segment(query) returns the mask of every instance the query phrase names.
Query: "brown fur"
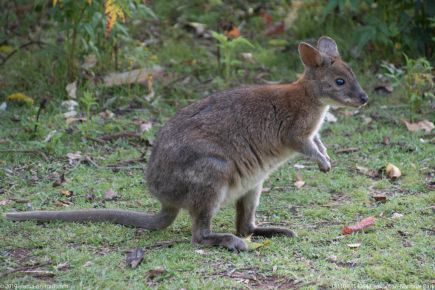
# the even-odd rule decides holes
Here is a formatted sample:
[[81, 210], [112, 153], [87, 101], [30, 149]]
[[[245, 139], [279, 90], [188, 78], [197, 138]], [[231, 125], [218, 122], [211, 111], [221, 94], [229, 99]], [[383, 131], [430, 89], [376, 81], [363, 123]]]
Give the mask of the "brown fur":
[[[246, 250], [246, 243], [241, 239], [231, 234], [219, 234], [211, 232], [211, 220], [216, 211], [225, 204], [235, 201], [237, 210], [236, 225], [238, 235], [245, 236], [250, 234], [268, 236], [277, 235], [294, 236], [292, 231], [279, 228], [260, 228], [255, 225], [255, 211], [259, 201], [263, 181], [279, 166], [297, 153], [301, 153], [316, 161], [323, 172], [329, 171], [331, 167], [329, 157], [318, 133], [330, 103], [357, 106], [367, 103], [367, 97], [350, 69], [340, 58], [335, 42], [331, 38], [321, 37], [317, 49], [306, 43], [300, 43], [299, 52], [305, 67], [304, 75], [292, 84], [253, 86], [222, 91], [194, 103], [179, 111], [159, 132], [148, 164], [147, 179], [151, 194], [162, 203], [162, 211], [156, 215], [148, 215], [129, 211], [93, 210], [62, 212], [31, 212], [7, 214], [7, 218], [14, 220], [48, 220], [57, 219], [69, 221], [107, 221], [150, 229], [164, 228], [173, 222], [180, 209], [188, 210], [193, 220], [192, 241], [196, 243], [223, 246], [233, 250]], [[336, 82], [337, 78], [345, 80], [344, 85], [339, 86]]]

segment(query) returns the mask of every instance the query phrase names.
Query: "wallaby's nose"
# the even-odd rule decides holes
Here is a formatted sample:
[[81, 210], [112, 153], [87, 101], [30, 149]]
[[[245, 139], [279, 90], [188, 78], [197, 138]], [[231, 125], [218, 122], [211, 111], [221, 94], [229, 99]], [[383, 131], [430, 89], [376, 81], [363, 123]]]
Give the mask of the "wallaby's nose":
[[361, 101], [361, 103], [362, 103], [364, 104], [368, 102], [368, 97], [366, 93], [365, 92], [361, 92], [359, 95], [359, 97]]

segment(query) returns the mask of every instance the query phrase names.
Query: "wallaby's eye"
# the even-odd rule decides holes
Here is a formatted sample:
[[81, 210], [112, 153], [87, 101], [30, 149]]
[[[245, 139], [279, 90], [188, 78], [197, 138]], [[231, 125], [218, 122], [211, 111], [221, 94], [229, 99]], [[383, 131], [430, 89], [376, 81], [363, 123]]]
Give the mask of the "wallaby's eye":
[[341, 86], [345, 84], [345, 81], [343, 79], [339, 78], [335, 80], [336, 84], [339, 86]]

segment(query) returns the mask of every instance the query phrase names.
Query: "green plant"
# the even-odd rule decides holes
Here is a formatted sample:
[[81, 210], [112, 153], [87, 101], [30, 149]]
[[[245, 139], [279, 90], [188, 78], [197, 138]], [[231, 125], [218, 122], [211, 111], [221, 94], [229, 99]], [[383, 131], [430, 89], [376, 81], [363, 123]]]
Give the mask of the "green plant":
[[213, 31], [212, 36], [218, 41], [218, 45], [222, 57], [223, 69], [223, 76], [227, 81], [233, 74], [234, 68], [241, 63], [236, 57], [237, 52], [239, 52], [242, 48], [247, 47], [253, 48], [254, 47], [247, 39], [242, 37], [238, 37], [234, 39], [230, 39], [226, 36], [222, 34]]
[[101, 51], [105, 51], [109, 52], [110, 58], [100, 63], [112, 63], [117, 69], [118, 62], [119, 40], [122, 35], [126, 41], [130, 39], [127, 29], [118, 19], [125, 20], [125, 15], [131, 16], [133, 12], [137, 12], [142, 19], [146, 19], [146, 16], [150, 16], [155, 19], [156, 17], [151, 10], [137, 0], [111, 0], [99, 1], [83, 0], [79, 1], [71, 0], [63, 0], [61, 1], [53, 0], [53, 7], [52, 11], [53, 19], [58, 23], [60, 30], [64, 32], [67, 44], [65, 48], [67, 56], [68, 78], [71, 82], [75, 77], [75, 73], [77, 68], [77, 55], [80, 53], [94, 53], [101, 58]]
[[305, 9], [301, 9], [299, 16], [293, 27], [294, 33], [301, 39], [309, 37], [315, 38], [321, 34], [327, 34], [337, 39], [344, 44], [348, 45], [349, 49], [353, 49], [353, 56], [363, 54], [369, 57], [373, 55], [393, 61], [400, 60], [403, 51], [413, 58], [424, 56], [432, 61], [435, 54], [433, 36], [435, 32], [432, 20], [435, 16], [435, 10], [429, 1], [421, 1], [407, 0], [399, 1], [377, 0], [364, 0], [360, 1], [348, 0], [311, 1], [303, 1]]
[[393, 86], [401, 88], [405, 93], [408, 100], [410, 111], [410, 117], [412, 121], [415, 117], [415, 113], [421, 110], [424, 101], [434, 97], [433, 91], [435, 87], [432, 74], [432, 67], [429, 61], [425, 58], [413, 59], [404, 54], [405, 62], [404, 70], [396, 68], [394, 65], [385, 63], [381, 65], [388, 72], [384, 74], [391, 79]]
[[84, 91], [83, 95], [80, 99], [80, 101], [83, 105], [85, 109], [86, 115], [89, 119], [91, 116], [91, 110], [93, 106], [97, 106], [98, 104], [95, 95], [89, 91]]

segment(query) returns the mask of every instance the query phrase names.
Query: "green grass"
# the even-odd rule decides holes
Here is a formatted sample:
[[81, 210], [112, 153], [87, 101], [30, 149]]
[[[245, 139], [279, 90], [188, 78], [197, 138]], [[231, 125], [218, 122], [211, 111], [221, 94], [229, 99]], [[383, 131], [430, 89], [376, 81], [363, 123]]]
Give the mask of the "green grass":
[[[398, 90], [387, 96], [372, 93], [377, 82], [371, 70], [373, 64], [354, 58], [351, 63], [370, 97], [370, 104], [353, 117], [335, 110], [339, 122], [324, 124], [322, 136], [332, 159], [333, 171], [327, 174], [321, 173], [315, 163], [300, 157], [284, 165], [267, 180], [257, 215], [258, 223], [289, 227], [298, 233], [298, 238], [272, 238], [269, 245], [250, 252], [234, 253], [221, 248], [201, 247], [190, 243], [191, 220], [184, 211], [168, 229], [152, 232], [103, 223], [91, 224], [12, 222], [0, 217], [0, 289], [6, 288], [10, 285], [67, 285], [72, 289], [141, 289], [146, 288], [169, 289], [241, 289], [275, 287], [325, 288], [390, 287], [402, 284], [416, 288], [433, 287], [434, 267], [433, 234], [435, 194], [429, 187], [435, 176], [435, 148], [432, 137], [419, 133], [408, 132], [400, 120], [409, 116], [408, 108], [396, 102], [404, 95]], [[292, 80], [302, 70], [294, 46], [298, 40], [289, 39], [292, 50], [269, 46], [266, 38], [251, 39], [257, 47], [252, 51], [256, 64], [245, 63], [238, 70], [236, 79], [225, 82], [220, 76], [215, 57], [215, 43], [211, 40], [197, 39], [181, 28], [164, 21], [161, 33], [162, 42], [151, 46], [149, 51], [166, 70], [165, 78], [154, 82], [157, 99], [152, 105], [146, 104], [142, 96], [148, 93], [142, 84], [104, 89], [82, 80], [79, 85], [78, 98], [87, 90], [96, 94], [98, 105], [92, 109], [90, 121], [66, 126], [59, 103], [66, 98], [65, 64], [52, 61], [60, 53], [47, 50], [26, 52], [22, 50], [0, 67], [2, 93], [0, 102], [10, 93], [21, 91], [37, 99], [47, 97], [51, 100], [42, 112], [37, 132], [33, 133], [37, 104], [31, 108], [8, 103], [7, 111], [0, 111], [0, 201], [9, 200], [8, 204], [0, 206], [0, 214], [14, 210], [91, 208], [95, 207], [123, 208], [149, 212], [157, 211], [160, 204], [149, 196], [143, 177], [147, 162], [127, 164], [115, 171], [107, 166], [122, 161], [150, 155], [144, 139], [120, 139], [98, 143], [95, 138], [119, 132], [138, 130], [137, 120], [153, 121], [153, 129], [142, 137], [152, 140], [157, 129], [181, 107], [219, 88], [256, 82], [259, 74], [266, 80]], [[234, 232], [234, 208], [229, 206], [218, 213], [213, 222], [215, 232]], [[341, 237], [341, 228], [368, 216], [376, 216], [376, 225], [369, 230]], [[145, 248], [144, 260], [137, 268], [131, 269], [125, 263], [126, 251], [135, 248]], [[382, 169], [391, 162], [401, 169], [403, 175], [396, 181], [389, 180]], [[306, 183], [302, 189], [295, 189], [295, 163], [305, 166], [300, 171]], [[90, 160], [71, 165], [65, 154], [77, 151]], [[356, 165], [381, 171], [379, 178], [370, 178], [357, 171]], [[171, 14], [178, 13], [160, 1], [155, 12]], [[105, 201], [103, 193], [112, 188], [119, 196], [115, 201]], [[113, 119], [104, 119], [97, 114], [107, 109], [116, 113]], [[373, 194], [386, 194], [386, 203], [375, 203]], [[57, 188], [51, 185], [64, 173], [67, 181]], [[149, 279], [149, 272], [162, 266], [165, 272]], [[217, 12], [201, 16], [203, 21], [213, 23]], [[49, 142], [43, 141], [52, 130], [57, 132]], [[358, 151], [343, 153], [338, 151], [356, 146]], [[391, 137], [389, 146], [382, 143], [384, 136]], [[62, 194], [61, 190], [73, 191], [71, 198]], [[434, 120], [428, 113], [418, 117]], [[393, 219], [393, 213], [400, 213], [404, 217]], [[362, 244], [353, 250], [347, 244]], [[96, 198], [89, 200], [88, 194], [94, 194]], [[130, 106], [131, 110], [118, 110]], [[367, 117], [373, 120], [367, 125]]]
[[[50, 283], [67, 284], [74, 288], [124, 288], [139, 289], [146, 285], [163, 289], [184, 288], [241, 288], [258, 285], [281, 285], [285, 276], [299, 286], [314, 287], [330, 287], [338, 283], [357, 283], [371, 285], [430, 284], [434, 274], [433, 231], [433, 217], [434, 191], [430, 192], [427, 185], [434, 174], [434, 144], [421, 142], [422, 134], [410, 133], [401, 125], [397, 126], [383, 119], [373, 120], [371, 125], [363, 125], [363, 117], [376, 112], [387, 118], [395, 118], [407, 112], [393, 107], [380, 110], [380, 97], [374, 97], [369, 108], [364, 109], [360, 115], [349, 117], [336, 112], [339, 122], [325, 124], [323, 135], [333, 161], [333, 171], [327, 174], [320, 173], [312, 162], [301, 159], [289, 162], [269, 178], [264, 186], [271, 189], [262, 195], [257, 217], [259, 222], [288, 226], [298, 232], [299, 237], [294, 239], [272, 238], [269, 246], [251, 252], [234, 253], [218, 248], [201, 247], [190, 244], [190, 219], [184, 212], [171, 227], [161, 231], [150, 232], [108, 224], [71, 224], [56, 222], [41, 225], [33, 222], [14, 223], [0, 218], [0, 228], [2, 233], [0, 267], [2, 282], [22, 285]], [[158, 210], [158, 203], [149, 197], [143, 179], [145, 164], [137, 164], [115, 172], [105, 166], [117, 161], [139, 157], [144, 146], [124, 140], [100, 144], [85, 140], [77, 126], [72, 126], [72, 132], [61, 137], [56, 146], [62, 149], [51, 151], [42, 145], [41, 135], [31, 140], [26, 129], [26, 117], [32, 111], [24, 107], [11, 107], [2, 114], [1, 149], [41, 149], [48, 157], [47, 162], [39, 153], [1, 152], [2, 199], [14, 200], [9, 204], [0, 207], [0, 211], [36, 209], [63, 209], [58, 201], [71, 202], [70, 208], [115, 207], [151, 211]], [[384, 176], [375, 180], [358, 173], [356, 165], [377, 169], [391, 162], [402, 170], [403, 176], [392, 182]], [[352, 223], [366, 216], [377, 216], [376, 224], [370, 231], [339, 237], [342, 225]], [[219, 212], [214, 221], [214, 229], [218, 232], [234, 232], [234, 208], [228, 207]], [[148, 247], [143, 263], [136, 269], [127, 268], [125, 261], [125, 251], [138, 247]], [[111, 126], [99, 126], [100, 135], [132, 126], [130, 121], [139, 114], [132, 113], [110, 120]], [[69, 165], [64, 153], [77, 151], [92, 158], [99, 167], [83, 162], [77, 165]], [[307, 185], [297, 191], [293, 185], [296, 162], [306, 166], [300, 170]], [[44, 114], [41, 122], [44, 126], [56, 128], [56, 114]], [[21, 271], [35, 269], [52, 272], [53, 276], [39, 278]], [[104, 201], [103, 194], [110, 187], [120, 195], [117, 201]], [[164, 267], [165, 273], [151, 281], [145, 273], [157, 267]], [[386, 193], [387, 203], [375, 203], [370, 196], [375, 193]], [[68, 180], [60, 187], [53, 187], [52, 183], [63, 172]], [[335, 151], [348, 147], [359, 147], [357, 152], [336, 154]], [[65, 197], [60, 192], [61, 188], [74, 191], [73, 197]], [[162, 241], [178, 241], [170, 247], [157, 247]], [[391, 136], [391, 145], [382, 145], [383, 135]], [[68, 263], [67, 269], [57, 270], [56, 265]], [[96, 194], [93, 201], [85, 200], [88, 193]], [[351, 249], [346, 244], [361, 243], [359, 248]], [[403, 218], [393, 219], [392, 213], [403, 213]], [[14, 115], [21, 115], [21, 122], [12, 121]]]

